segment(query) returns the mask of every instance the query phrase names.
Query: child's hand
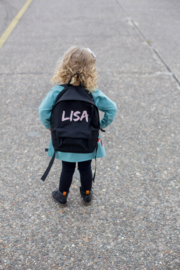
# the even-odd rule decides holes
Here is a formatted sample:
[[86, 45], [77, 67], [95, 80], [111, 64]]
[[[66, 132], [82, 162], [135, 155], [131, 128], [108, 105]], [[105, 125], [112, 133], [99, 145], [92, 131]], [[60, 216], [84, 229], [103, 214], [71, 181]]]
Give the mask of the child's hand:
[[106, 132], [105, 131], [101, 126], [100, 129], [102, 132]]

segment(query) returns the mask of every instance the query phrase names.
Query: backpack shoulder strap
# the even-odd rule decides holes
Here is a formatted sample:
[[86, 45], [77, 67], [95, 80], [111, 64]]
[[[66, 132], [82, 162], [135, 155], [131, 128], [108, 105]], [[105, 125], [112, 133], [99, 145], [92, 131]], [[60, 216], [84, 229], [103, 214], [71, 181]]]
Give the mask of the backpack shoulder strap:
[[89, 90], [85, 89], [83, 90], [88, 94], [90, 98], [94, 101], [94, 98], [92, 94]]
[[49, 173], [50, 170], [54, 162], [56, 152], [55, 151], [52, 157], [46, 170], [41, 178], [42, 181], [45, 181], [46, 178]]
[[54, 105], [55, 106], [57, 102], [63, 95], [68, 89], [68, 85], [66, 84], [63, 84], [59, 85], [64, 87], [64, 89], [57, 95]]

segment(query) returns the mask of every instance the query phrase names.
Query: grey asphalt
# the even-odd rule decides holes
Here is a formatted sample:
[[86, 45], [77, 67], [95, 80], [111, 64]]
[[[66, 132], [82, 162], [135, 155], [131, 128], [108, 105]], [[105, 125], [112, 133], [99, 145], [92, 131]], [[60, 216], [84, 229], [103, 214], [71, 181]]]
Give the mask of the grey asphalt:
[[[1, 208], [0, 269], [46, 270], [51, 269], [106, 269], [147, 269], [180, 270], [180, 202], [179, 198], [180, 186], [179, 180], [180, 172], [180, 84], [180, 34], [179, 30], [180, 22], [180, 5], [178, 0], [169, 1], [151, 0], [124, 0], [60, 1], [34, 0], [0, 51], [0, 104], [1, 108], [0, 151]], [[38, 108], [41, 102], [52, 86], [50, 82], [57, 60], [72, 44], [91, 48], [97, 56], [97, 65], [99, 76], [99, 88], [117, 103], [118, 112], [114, 122], [102, 136], [106, 149], [107, 156], [97, 161], [97, 175], [93, 190], [94, 196], [92, 205], [88, 207], [83, 206], [79, 193], [79, 179], [74, 178], [68, 200], [68, 206], [62, 210], [51, 198], [51, 192], [58, 187], [59, 175], [61, 168], [60, 162], [56, 161], [45, 183], [39, 180], [49, 161], [44, 151], [48, 144], [51, 134], [39, 123]], [[15, 0], [12, 5], [10, 1], [0, 1], [0, 33], [3, 33], [25, 1]]]

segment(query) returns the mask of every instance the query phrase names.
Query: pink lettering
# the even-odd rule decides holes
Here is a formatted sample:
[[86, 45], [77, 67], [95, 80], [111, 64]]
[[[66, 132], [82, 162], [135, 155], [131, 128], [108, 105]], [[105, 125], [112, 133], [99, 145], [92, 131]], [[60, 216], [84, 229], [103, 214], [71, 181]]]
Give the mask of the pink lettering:
[[74, 113], [74, 116], [78, 118], [74, 119], [73, 120], [73, 121], [77, 121], [80, 120], [80, 117], [77, 115], [81, 113], [78, 111]]
[[65, 111], [63, 111], [62, 117], [62, 121], [65, 121], [71, 119], [67, 117], [65, 119]]
[[[74, 121], [75, 121], [75, 122], [80, 120], [81, 122], [85, 117], [87, 123], [88, 122], [88, 118], [89, 114], [88, 116], [87, 111], [83, 111], [81, 117], [79, 116], [80, 112], [79, 111], [73, 112], [75, 111], [71, 111], [70, 116], [71, 117], [65, 117], [65, 111], [63, 111], [62, 117], [62, 121], [68, 121], [66, 120]], [[73, 116], [75, 117], [77, 118], [73, 118]]]
[[86, 122], [88, 122], [88, 116], [87, 111], [83, 111], [80, 121], [82, 121], [83, 118], [86, 118]]
[[71, 111], [70, 117], [70, 121], [72, 121], [73, 113], [73, 111]]

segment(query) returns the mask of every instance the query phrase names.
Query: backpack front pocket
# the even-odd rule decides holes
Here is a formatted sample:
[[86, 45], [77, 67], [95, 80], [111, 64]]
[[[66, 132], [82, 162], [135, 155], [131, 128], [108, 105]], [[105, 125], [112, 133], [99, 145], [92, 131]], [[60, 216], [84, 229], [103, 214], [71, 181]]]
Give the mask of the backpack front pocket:
[[60, 128], [56, 129], [56, 133], [57, 137], [69, 138], [86, 139], [91, 139], [91, 131], [87, 129], [83, 129], [83, 130], [81, 129], [73, 130], [73, 133], [72, 130], [66, 128], [66, 127], [64, 128]]
[[56, 135], [58, 138], [59, 143], [57, 149], [57, 151], [65, 152], [80, 153], [88, 153], [93, 152], [95, 147], [93, 146], [92, 145], [92, 131], [90, 130], [78, 130], [75, 132], [74, 130], [73, 134], [66, 129], [64, 128], [58, 128], [56, 131]]

